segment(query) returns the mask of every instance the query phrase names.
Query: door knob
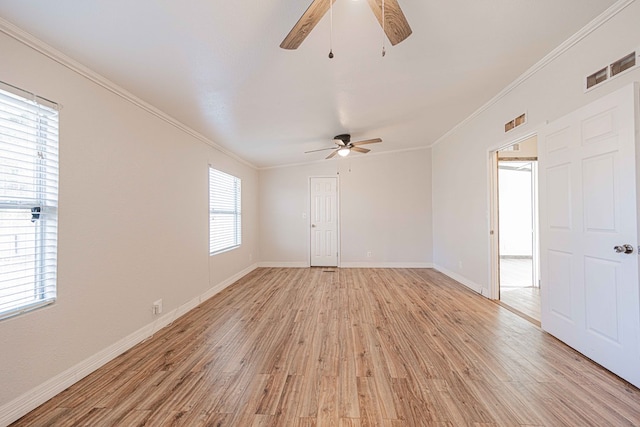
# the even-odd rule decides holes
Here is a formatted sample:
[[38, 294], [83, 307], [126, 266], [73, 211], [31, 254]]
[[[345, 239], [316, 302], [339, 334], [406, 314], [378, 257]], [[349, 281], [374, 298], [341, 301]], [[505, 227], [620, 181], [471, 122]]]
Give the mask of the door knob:
[[312, 224], [311, 227], [314, 228], [317, 226], [314, 224]]
[[614, 249], [616, 253], [622, 253], [629, 254], [633, 253], [634, 249], [632, 245], [628, 244], [626, 244], [624, 245], [619, 246], [621, 245], [614, 246]]

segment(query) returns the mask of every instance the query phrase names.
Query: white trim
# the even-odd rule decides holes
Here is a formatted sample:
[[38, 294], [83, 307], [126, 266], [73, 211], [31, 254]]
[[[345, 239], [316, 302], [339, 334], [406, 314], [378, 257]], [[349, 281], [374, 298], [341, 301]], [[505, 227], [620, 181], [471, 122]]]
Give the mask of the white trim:
[[341, 267], [341, 223], [340, 178], [339, 171], [335, 176], [329, 175], [309, 175], [307, 181], [307, 213], [308, 211], [307, 220], [307, 227], [308, 231], [307, 236], [307, 265], [311, 267], [311, 241], [312, 237], [311, 222], [312, 211], [311, 206], [312, 196], [312, 187], [311, 183], [312, 179], [336, 179], [336, 205], [335, 209], [336, 221], [336, 249], [337, 253], [336, 258], [336, 267]]
[[15, 25], [0, 17], [0, 31], [72, 71], [86, 78], [92, 82], [109, 91], [147, 112], [171, 125], [199, 141], [206, 144], [239, 162], [256, 170], [256, 166], [245, 160], [169, 115], [134, 95], [118, 85], [47, 44]]
[[433, 263], [409, 262], [343, 262], [340, 268], [433, 268]]
[[[504, 138], [499, 142], [490, 147], [487, 151], [487, 201], [489, 208], [489, 215], [487, 219], [487, 247], [490, 257], [490, 261], [488, 267], [488, 277], [489, 289], [483, 294], [489, 298], [495, 300], [499, 300], [499, 251], [498, 202], [497, 195], [498, 191], [497, 168], [497, 158], [493, 157], [497, 152], [507, 147], [527, 140], [533, 137], [537, 137], [546, 124], [546, 122], [531, 127], [530, 129], [524, 129], [509, 136], [507, 133]], [[493, 228], [494, 236], [490, 233]]]
[[597, 17], [531, 67], [505, 88], [490, 100], [461, 122], [437, 139], [430, 147], [434, 147], [453, 134], [495, 104], [538, 72], [574, 46], [586, 37], [599, 28], [636, 0], [619, 0]]
[[154, 336], [154, 334], [200, 304], [223, 290], [258, 267], [256, 263], [240, 272], [215, 285], [201, 295], [187, 302], [115, 343], [34, 388], [4, 405], [0, 409], [0, 426], [8, 425], [44, 403], [75, 383], [141, 342]]
[[259, 266], [256, 262], [245, 269], [241, 271], [212, 287], [207, 291], [201, 295], [201, 299], [200, 302], [203, 302], [225, 289], [232, 284], [239, 280], [253, 271], [259, 267]]
[[487, 289], [463, 276], [438, 265], [434, 265], [434, 269], [442, 273], [463, 285], [467, 287], [481, 295], [486, 296], [488, 291]]
[[498, 195], [498, 154], [499, 150], [490, 150], [488, 154], [488, 204], [489, 208], [488, 229], [489, 238], [488, 241], [488, 246], [490, 258], [489, 269], [489, 287], [488, 298], [495, 300], [499, 300], [500, 289], [499, 280], [499, 248]]
[[[338, 268], [434, 268], [433, 263], [407, 262], [342, 262]], [[272, 268], [310, 268], [309, 263], [299, 262], [260, 262], [257, 267]], [[316, 267], [320, 269], [324, 267]], [[336, 268], [334, 267], [326, 267], [329, 268]]]
[[258, 263], [258, 267], [265, 268], [308, 268], [310, 267], [308, 262], [286, 262], [268, 261], [266, 262], [262, 262]]

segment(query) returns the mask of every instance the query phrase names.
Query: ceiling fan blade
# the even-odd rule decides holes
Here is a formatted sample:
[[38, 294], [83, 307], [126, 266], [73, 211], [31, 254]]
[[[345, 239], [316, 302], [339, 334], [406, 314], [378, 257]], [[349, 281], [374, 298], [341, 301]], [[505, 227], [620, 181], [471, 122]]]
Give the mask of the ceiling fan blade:
[[321, 151], [332, 150], [336, 148], [334, 147], [331, 147], [327, 148], [320, 149], [314, 150], [312, 150], [304, 152], [305, 154], [307, 153], [311, 153]]
[[[392, 45], [395, 45], [401, 42], [407, 38], [413, 33], [406, 18], [399, 5], [397, 0], [385, 0], [385, 23], [384, 28], [387, 36]], [[382, 26], [382, 0], [368, 0], [370, 6], [381, 26]]]
[[[280, 45], [281, 48], [290, 50], [297, 49], [329, 9], [330, 5], [328, 0], [314, 0], [285, 38]], [[335, 2], [335, 0], [331, 0], [330, 1]]]
[[353, 147], [367, 144], [376, 143], [382, 142], [382, 139], [378, 138], [374, 138], [376, 139], [365, 140], [356, 142], [351, 144]]
[[352, 149], [350, 150], [362, 153], [367, 153], [371, 151], [371, 150], [364, 148], [362, 148], [354, 146], [350, 148]]
[[326, 159], [330, 159], [334, 157], [338, 152], [338, 150], [334, 150], [336, 151], [333, 151], [330, 155], [326, 157]]

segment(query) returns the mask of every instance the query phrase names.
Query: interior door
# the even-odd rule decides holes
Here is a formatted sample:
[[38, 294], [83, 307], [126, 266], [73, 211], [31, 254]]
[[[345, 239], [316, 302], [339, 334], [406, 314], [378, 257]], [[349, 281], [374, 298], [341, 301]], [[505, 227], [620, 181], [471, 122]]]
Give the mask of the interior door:
[[542, 132], [539, 150], [539, 180], [542, 322], [543, 329], [635, 385], [640, 387], [640, 352], [639, 348], [640, 320], [640, 298], [638, 286], [636, 167], [635, 141], [638, 94], [637, 85], [632, 85], [615, 92], [548, 125]]
[[310, 266], [337, 266], [338, 253], [337, 248], [338, 233], [337, 214], [337, 178], [333, 177], [327, 178], [310, 178], [311, 203], [310, 210], [311, 214], [310, 251]]

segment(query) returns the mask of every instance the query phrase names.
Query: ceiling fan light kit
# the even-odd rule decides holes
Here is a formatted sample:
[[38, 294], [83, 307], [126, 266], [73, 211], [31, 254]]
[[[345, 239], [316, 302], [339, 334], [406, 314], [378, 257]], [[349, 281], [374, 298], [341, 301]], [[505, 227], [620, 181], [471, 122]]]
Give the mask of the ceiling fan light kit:
[[383, 139], [377, 138], [355, 142], [351, 142], [351, 134], [341, 134], [333, 137], [333, 143], [337, 146], [309, 151], [304, 152], [309, 153], [328, 150], [334, 150], [326, 159], [330, 159], [337, 155], [344, 157], [348, 156], [352, 151], [365, 154], [371, 150], [359, 146], [363, 145], [382, 142]]

